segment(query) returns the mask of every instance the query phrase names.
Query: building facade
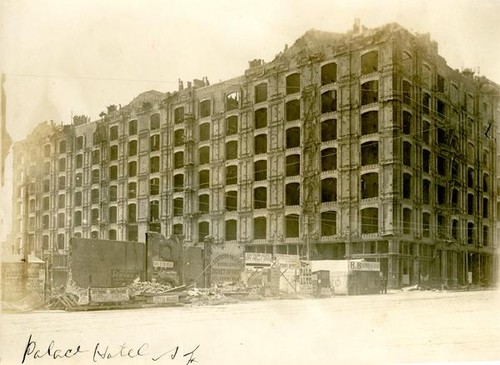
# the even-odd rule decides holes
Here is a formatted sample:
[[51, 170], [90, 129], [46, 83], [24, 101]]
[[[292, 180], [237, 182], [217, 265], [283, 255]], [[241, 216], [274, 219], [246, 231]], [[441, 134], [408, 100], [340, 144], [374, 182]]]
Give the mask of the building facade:
[[240, 251], [294, 254], [310, 259], [362, 258], [380, 263], [391, 287], [414, 284], [441, 284], [452, 286], [491, 281], [497, 268], [494, 258], [497, 191], [496, 151], [498, 85], [467, 70], [461, 72], [449, 68], [428, 35], [414, 35], [396, 24], [368, 30], [356, 27], [344, 35], [311, 30], [268, 62], [253, 60], [243, 76], [213, 85], [205, 79], [179, 86], [179, 91], [169, 93], [145, 92], [125, 107], [112, 106], [95, 122], [83, 116], [75, 117], [71, 125], [40, 124], [27, 139], [15, 144], [14, 230], [16, 250], [25, 247], [50, 262], [52, 282], [65, 281], [65, 259], [71, 237], [143, 241], [148, 230], [182, 238], [186, 245], [198, 245], [208, 240]]

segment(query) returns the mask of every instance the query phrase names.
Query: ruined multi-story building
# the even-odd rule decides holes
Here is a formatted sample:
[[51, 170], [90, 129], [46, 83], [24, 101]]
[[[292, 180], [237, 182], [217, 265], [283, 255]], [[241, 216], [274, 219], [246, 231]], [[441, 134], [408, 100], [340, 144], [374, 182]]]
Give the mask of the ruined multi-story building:
[[395, 24], [368, 30], [357, 25], [346, 35], [311, 30], [269, 62], [253, 60], [243, 76], [210, 86], [207, 79], [195, 81], [173, 93], [145, 92], [125, 107], [110, 106], [97, 122], [76, 116], [71, 125], [42, 124], [25, 140], [15, 145], [14, 233], [21, 248], [25, 245], [52, 264], [53, 280], [64, 280], [65, 257], [71, 237], [143, 241], [148, 230], [181, 237], [186, 245], [195, 245], [208, 240], [242, 251], [293, 254], [312, 259], [362, 258], [379, 262], [391, 286], [430, 282], [448, 285], [466, 284], [470, 272], [474, 283], [492, 280], [495, 265], [493, 236], [496, 211], [496, 131], [498, 86], [468, 70], [462, 72], [449, 68], [428, 35], [415, 35]]

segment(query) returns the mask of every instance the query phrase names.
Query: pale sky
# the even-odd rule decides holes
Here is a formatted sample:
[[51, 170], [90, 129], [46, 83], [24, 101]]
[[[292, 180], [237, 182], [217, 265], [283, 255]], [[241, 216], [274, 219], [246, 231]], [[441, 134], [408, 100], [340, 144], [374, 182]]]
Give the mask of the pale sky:
[[[241, 75], [248, 66], [248, 61], [258, 58], [270, 61], [282, 50], [311, 28], [342, 33], [351, 29], [355, 18], [360, 18], [362, 25], [371, 28], [395, 21], [411, 31], [430, 34], [432, 39], [438, 42], [439, 52], [454, 69], [472, 68], [500, 84], [500, 0], [399, 0], [329, 0], [285, 1], [263, 0], [241, 1], [214, 0], [190, 1], [184, 0], [142, 1], [86, 0], [74, 1], [0, 0], [0, 72], [6, 73], [7, 113], [7, 129], [14, 140], [23, 139], [38, 123], [48, 120], [69, 123], [73, 114], [87, 114], [94, 120], [110, 104], [126, 104], [141, 92], [152, 89], [163, 92], [176, 90], [179, 77], [185, 82], [205, 76], [213, 83]], [[8, 222], [11, 188], [7, 178], [7, 186], [0, 193], [0, 209]], [[0, 241], [4, 238], [0, 228]], [[8, 230], [4, 222], [4, 234]]]

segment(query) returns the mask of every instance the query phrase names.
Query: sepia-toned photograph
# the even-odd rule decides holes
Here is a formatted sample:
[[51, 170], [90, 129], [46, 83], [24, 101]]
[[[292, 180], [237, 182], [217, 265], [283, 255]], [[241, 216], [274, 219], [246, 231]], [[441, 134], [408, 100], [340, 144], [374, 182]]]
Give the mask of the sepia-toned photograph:
[[0, 364], [163, 364], [167, 365], [214, 364], [500, 364], [500, 297], [498, 292], [500, 227], [500, 0], [392, 0], [228, 1], [0, 0]]

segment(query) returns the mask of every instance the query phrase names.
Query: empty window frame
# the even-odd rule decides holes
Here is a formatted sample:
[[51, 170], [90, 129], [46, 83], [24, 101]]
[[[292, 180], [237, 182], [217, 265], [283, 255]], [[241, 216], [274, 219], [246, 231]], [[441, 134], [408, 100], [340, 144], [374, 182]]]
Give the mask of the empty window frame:
[[422, 221], [423, 237], [427, 238], [430, 237], [430, 219], [431, 217], [429, 213], [425, 213], [425, 211], [422, 216]]
[[321, 201], [322, 203], [329, 202], [333, 202], [337, 201], [337, 180], [334, 178], [329, 178], [321, 180]]
[[368, 111], [370, 112], [366, 112], [361, 115], [361, 134], [364, 135], [376, 133], [378, 132], [378, 111]]
[[255, 125], [255, 129], [258, 129], [267, 127], [267, 108], [260, 108], [262, 109], [257, 109], [255, 112], [254, 119]]
[[408, 208], [404, 208], [403, 211], [403, 234], [411, 234], [412, 228], [412, 210]]
[[128, 177], [133, 177], [137, 175], [137, 163], [136, 161], [132, 161], [128, 163]]
[[[111, 185], [109, 188], [109, 201], [112, 202], [117, 201], [117, 195], [118, 189], [116, 185]], [[76, 199], [78, 193], [76, 193], [75, 196], [75, 201]], [[81, 197], [81, 195], [79, 196]], [[80, 199], [81, 202], [81, 198]]]
[[329, 84], [334, 83], [337, 81], [337, 64], [335, 63], [330, 63], [323, 65], [321, 68], [321, 85], [325, 85]]
[[440, 155], [438, 155], [437, 158], [437, 170], [438, 174], [442, 176], [446, 176], [447, 166], [447, 161], [445, 157]]
[[337, 228], [336, 230], [337, 222], [337, 213], [333, 211], [328, 211], [326, 212], [322, 212], [321, 215], [321, 236], [333, 236], [337, 234]]
[[128, 224], [129, 223], [135, 223], [136, 221], [136, 210], [137, 212], [136, 204], [134, 203], [130, 204], [128, 204], [127, 209]]
[[173, 200], [173, 215], [177, 217], [178, 216], [183, 216], [184, 212], [184, 202], [183, 198], [176, 198], [174, 199]]
[[225, 223], [225, 239], [228, 241], [232, 241], [237, 239], [237, 221], [235, 220], [227, 220]]
[[255, 103], [257, 103], [262, 102], [267, 100], [267, 83], [261, 83], [257, 85], [256, 85], [254, 89], [255, 97]]
[[337, 120], [335, 119], [328, 119], [330, 120], [326, 120], [321, 123], [321, 141], [324, 142], [335, 140], [337, 139]]
[[133, 156], [137, 155], [137, 140], [133, 140], [128, 142], [128, 156]]
[[267, 226], [267, 221], [266, 217], [256, 217], [258, 218], [254, 218], [254, 239], [264, 239], [266, 238]]
[[109, 179], [112, 180], [117, 180], [118, 174], [118, 166], [114, 165], [109, 167]]
[[[79, 150], [83, 149], [84, 145], [84, 137], [82, 136], [80, 136], [76, 138], [76, 149]], [[49, 155], [50, 153], [50, 148], [49, 150]]]
[[470, 188], [474, 188], [474, 170], [472, 168], [468, 168], [467, 171], [467, 187]]
[[128, 185], [128, 197], [129, 199], [134, 198], [137, 196], [137, 183], [135, 182], [129, 182]]
[[363, 75], [378, 71], [378, 52], [376, 51], [373, 51], [366, 53], [361, 56], [361, 74]]
[[451, 235], [454, 240], [456, 240], [459, 238], [458, 235], [459, 230], [458, 226], [459, 222], [457, 219], [453, 219], [452, 221], [451, 230]]
[[361, 105], [365, 105], [378, 102], [378, 82], [377, 80], [373, 80], [363, 83], [361, 86]]
[[286, 121], [292, 121], [300, 119], [300, 100], [296, 99], [295, 100], [291, 100], [286, 103], [285, 108]]
[[425, 179], [424, 179], [422, 183], [422, 198], [423, 204], [428, 204], [432, 203], [430, 201], [431, 191], [430, 193], [431, 187], [431, 183], [429, 180]]
[[236, 116], [231, 116], [226, 119], [226, 135], [234, 135], [238, 133], [238, 117]]
[[100, 170], [98, 169], [94, 169], [93, 171], [92, 169], [91, 180], [92, 184], [98, 184], [100, 181]]
[[411, 164], [412, 157], [411, 159], [412, 153], [412, 146], [410, 142], [406, 141], [404, 141], [403, 144], [403, 164], [406, 166], [410, 166], [411, 168], [412, 162]]
[[267, 134], [260, 134], [254, 137], [254, 148], [256, 156], [258, 154], [267, 153]]
[[300, 147], [300, 128], [298, 127], [294, 127], [292, 128], [288, 128], [286, 131], [286, 139], [285, 144], [286, 142], [286, 148], [293, 148]]
[[422, 134], [423, 141], [428, 144], [430, 143], [430, 123], [426, 121], [423, 121]]
[[210, 175], [209, 170], [201, 170], [199, 173], [199, 188], [202, 189], [207, 188], [209, 187], [209, 183]]
[[259, 160], [254, 163], [254, 180], [257, 181], [262, 181], [267, 179], [267, 160]]
[[412, 131], [412, 117], [411, 113], [407, 112], [408, 111], [403, 111], [402, 126], [402, 130], [403, 134], [407, 135], [411, 135]]
[[239, 108], [240, 95], [239, 92], [233, 92], [231, 93], [226, 95], [226, 111], [234, 110]]
[[200, 164], [204, 164], [209, 163], [210, 157], [210, 149], [208, 146], [204, 146], [199, 149], [199, 162]]
[[75, 202], [75, 206], [82, 206], [82, 192], [75, 192], [75, 197], [74, 195]]
[[430, 171], [430, 167], [431, 153], [429, 150], [423, 149], [422, 154], [422, 167], [424, 172], [429, 173]]
[[174, 176], [173, 186], [174, 188], [174, 192], [178, 192], [183, 191], [184, 187], [184, 174], [177, 174], [175, 175]]
[[[75, 211], [74, 214], [74, 226], [81, 226], [82, 222], [82, 212], [80, 211]], [[116, 207], [115, 208], [116, 210]], [[48, 216], [47, 217], [48, 219]]]
[[425, 115], [429, 115], [430, 111], [431, 98], [429, 94], [427, 93], [423, 93], [422, 100], [422, 108], [423, 112]]
[[174, 111], [174, 124], [178, 124], [184, 122], [184, 108], [182, 105], [181, 107], [177, 107]]
[[445, 186], [440, 184], [436, 184], [436, 188], [437, 198], [436, 200], [438, 205], [443, 205], [447, 204], [447, 190]]
[[475, 210], [474, 207], [475, 201], [474, 196], [475, 195], [470, 193], [468, 194], [467, 195], [467, 212], [469, 215], [473, 215]]
[[256, 209], [265, 209], [267, 206], [267, 188], [265, 187], [259, 187], [254, 189], [254, 195], [253, 208]]
[[288, 75], [286, 78], [286, 94], [288, 95], [292, 94], [297, 93], [300, 91], [300, 74], [298, 73], [293, 73], [295, 74]]
[[[226, 143], [226, 160], [230, 160], [237, 159], [238, 157], [238, 142], [236, 141], [231, 141]], [[200, 162], [201, 163], [202, 163], [201, 159]]]
[[410, 174], [406, 173], [404, 173], [403, 176], [403, 190], [402, 188], [403, 198], [405, 199], [409, 199], [411, 198], [412, 184], [412, 177]]
[[160, 189], [160, 179], [158, 178], [154, 178], [150, 179], [150, 186], [149, 192], [150, 190], [150, 195], [159, 195]]
[[[118, 146], [116, 145], [112, 146], [110, 146], [109, 151], [109, 157], [110, 161], [114, 161], [118, 159]], [[82, 155], [79, 155], [76, 157], [80, 156]]]
[[285, 185], [285, 203], [287, 206], [291, 206], [300, 205], [300, 184], [298, 183], [290, 183]]
[[332, 90], [322, 93], [321, 98], [321, 111], [322, 113], [326, 113], [333, 112], [337, 110], [337, 95], [336, 90]]
[[325, 171], [336, 170], [337, 168], [337, 149], [335, 148], [329, 148], [321, 150], [321, 171]]
[[153, 200], [155, 201], [151, 201], [149, 207], [149, 221], [151, 222], [155, 222], [159, 221], [160, 217], [159, 201], [157, 200]]
[[174, 145], [175, 147], [182, 146], [184, 143], [184, 129], [176, 129], [174, 133]]
[[225, 199], [226, 211], [236, 211], [238, 207], [237, 191], [227, 191], [225, 195]]
[[159, 114], [152, 114], [150, 118], [150, 129], [153, 130], [158, 130], [160, 127], [160, 118]]
[[159, 134], [155, 134], [150, 137], [150, 151], [154, 152], [155, 151], [159, 151], [160, 149], [160, 136]]
[[411, 82], [410, 84], [407, 80], [403, 81], [403, 87], [402, 85], [403, 91], [403, 103], [409, 105], [411, 105], [412, 96], [411, 89]]
[[376, 164], [378, 164], [379, 159], [378, 158], [378, 142], [376, 141], [371, 141], [369, 142], [363, 143], [361, 146], [361, 165], [364, 166]]
[[136, 135], [137, 133], [137, 120], [133, 120], [128, 123], [128, 134], [131, 135]]
[[237, 184], [237, 167], [236, 165], [226, 166], [226, 172], [225, 176], [226, 180], [226, 185], [230, 185]]
[[452, 199], [451, 201], [452, 207], [456, 208], [459, 207], [459, 194], [460, 194], [458, 189], [453, 189], [452, 192]]
[[92, 189], [91, 192], [91, 204], [98, 204], [100, 201], [100, 193], [99, 189]]
[[156, 173], [160, 171], [160, 160], [159, 156], [155, 156], [150, 159], [150, 173]]
[[182, 168], [184, 165], [184, 153], [181, 151], [174, 153], [174, 168]]
[[209, 231], [209, 223], [207, 222], [199, 222], [198, 225], [198, 242], [204, 242], [205, 238], [209, 236], [210, 232]]
[[361, 210], [361, 233], [364, 234], [368, 234], [377, 233], [378, 231], [378, 208], [366, 208]]
[[204, 118], [210, 116], [211, 114], [211, 101], [209, 100], [204, 100], [200, 102], [199, 107], [200, 118]]
[[285, 237], [288, 238], [295, 238], [299, 237], [300, 229], [299, 219], [299, 215], [295, 214], [290, 214], [285, 216]]
[[483, 199], [482, 209], [483, 207], [483, 213], [482, 217], [485, 218], [489, 218], [489, 199], [485, 197]]
[[208, 141], [210, 138], [210, 124], [208, 123], [204, 123], [199, 126], [199, 140], [202, 141]]
[[296, 176], [300, 175], [300, 155], [298, 154], [292, 154], [294, 155], [290, 155], [286, 156], [286, 161], [285, 159], [286, 166], [285, 171], [286, 169], [286, 176]]
[[377, 197], [379, 194], [379, 182], [378, 173], [366, 173], [361, 176], [361, 197], [362, 199], [371, 198]]
[[94, 225], [98, 225], [99, 223], [99, 218], [100, 214], [99, 213], [99, 209], [97, 208], [95, 208], [91, 210], [91, 224]]
[[208, 214], [210, 209], [210, 202], [209, 195], [207, 194], [203, 194], [198, 197], [198, 205], [200, 214]]
[[64, 172], [66, 168], [66, 158], [63, 158], [59, 159], [59, 171]]
[[467, 225], [467, 243], [469, 244], [473, 244], [474, 242], [474, 225], [472, 222], [468, 222]]
[[113, 206], [109, 208], [108, 216], [109, 218], [109, 223], [116, 223], [117, 221], [117, 207], [115, 206]]

